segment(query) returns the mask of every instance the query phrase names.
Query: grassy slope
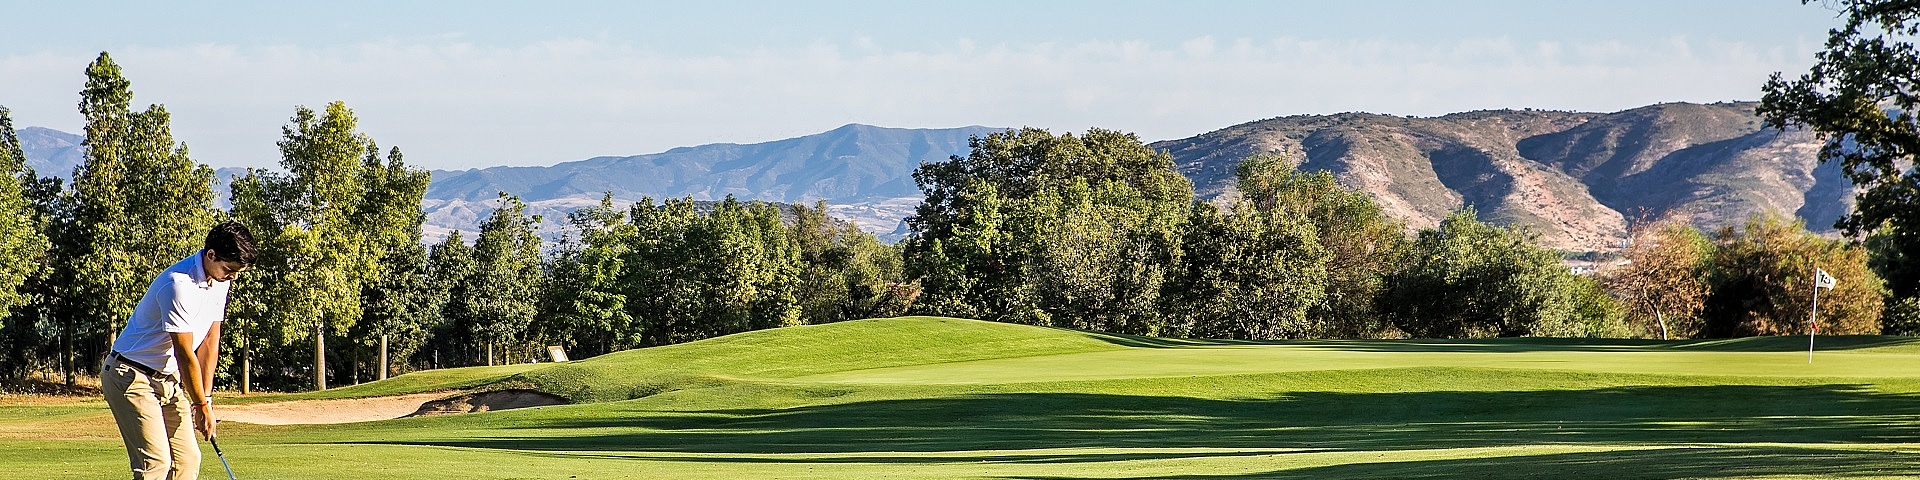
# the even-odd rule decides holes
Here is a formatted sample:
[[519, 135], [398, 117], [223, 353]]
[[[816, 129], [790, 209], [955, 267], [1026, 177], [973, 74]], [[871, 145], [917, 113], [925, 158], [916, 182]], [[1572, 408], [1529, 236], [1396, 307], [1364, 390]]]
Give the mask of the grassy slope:
[[525, 373], [508, 379], [581, 402], [624, 400], [692, 387], [712, 387], [747, 379], [764, 380], [843, 371], [913, 365], [936, 365], [962, 361], [1121, 349], [1115, 345], [1078, 333], [978, 321], [927, 317], [908, 320], [871, 320], [753, 332], [686, 344], [622, 352]]
[[[325, 426], [223, 425], [223, 445], [244, 478], [690, 478], [724, 477], [1315, 478], [1350, 477], [1627, 478], [1920, 475], [1904, 451], [1920, 450], [1918, 344], [1887, 337], [1824, 338], [1815, 364], [1807, 366], [1802, 337], [1686, 342], [1544, 340], [1248, 343], [1170, 341], [947, 319], [909, 318], [765, 331], [670, 347], [631, 351], [568, 364], [428, 372], [329, 393], [346, 396], [427, 391], [456, 386], [534, 386], [590, 403], [482, 414]], [[0, 477], [103, 478], [124, 460], [99, 407], [0, 407], [0, 450], [31, 453], [0, 458]], [[205, 475], [223, 476], [216, 461]]]

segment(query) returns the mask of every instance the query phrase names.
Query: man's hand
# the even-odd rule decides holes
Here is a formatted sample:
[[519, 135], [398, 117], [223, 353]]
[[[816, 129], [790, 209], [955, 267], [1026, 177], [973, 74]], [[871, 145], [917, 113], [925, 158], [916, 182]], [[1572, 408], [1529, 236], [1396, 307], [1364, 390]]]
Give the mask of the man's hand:
[[192, 408], [193, 421], [195, 430], [208, 439], [214, 438], [215, 434], [215, 427], [216, 423], [212, 413], [212, 406], [210, 402], [205, 404], [201, 404]]

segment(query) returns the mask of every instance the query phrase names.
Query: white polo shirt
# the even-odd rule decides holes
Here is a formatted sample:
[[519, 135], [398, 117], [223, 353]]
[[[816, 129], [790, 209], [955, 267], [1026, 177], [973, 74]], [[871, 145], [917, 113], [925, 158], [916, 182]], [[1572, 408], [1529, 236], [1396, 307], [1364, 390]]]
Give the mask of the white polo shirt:
[[187, 347], [191, 352], [205, 339], [213, 323], [223, 321], [227, 297], [231, 283], [211, 280], [202, 265], [203, 249], [165, 270], [151, 284], [135, 308], [127, 324], [116, 339], [112, 348], [130, 360], [160, 370], [161, 374], [171, 375], [178, 369], [169, 332], [187, 332], [192, 334], [192, 344]]

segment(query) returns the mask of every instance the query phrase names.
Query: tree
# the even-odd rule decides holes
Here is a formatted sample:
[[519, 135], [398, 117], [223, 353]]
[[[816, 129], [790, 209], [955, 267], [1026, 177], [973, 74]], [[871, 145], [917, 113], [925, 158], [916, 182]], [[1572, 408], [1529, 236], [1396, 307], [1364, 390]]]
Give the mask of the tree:
[[1604, 299], [1591, 297], [1598, 290], [1584, 285], [1562, 265], [1555, 253], [1533, 245], [1531, 233], [1480, 223], [1471, 207], [1450, 213], [1437, 229], [1422, 230], [1415, 242], [1413, 260], [1393, 278], [1383, 300], [1385, 310], [1398, 328], [1416, 337], [1592, 336], [1612, 332], [1617, 317], [1606, 316], [1618, 309], [1592, 306]]
[[1332, 174], [1325, 171], [1309, 173], [1296, 170], [1290, 158], [1274, 155], [1256, 155], [1241, 162], [1236, 169], [1237, 178], [1236, 189], [1243, 204], [1234, 208], [1284, 212], [1311, 222], [1317, 243], [1327, 251], [1325, 289], [1323, 300], [1308, 311], [1308, 320], [1317, 336], [1357, 338], [1377, 336], [1388, 327], [1384, 319], [1375, 309], [1377, 299], [1386, 286], [1387, 279], [1406, 259], [1409, 247], [1403, 222], [1389, 216], [1367, 194], [1340, 186]]
[[25, 158], [7, 108], [0, 106], [0, 351], [6, 352], [0, 359], [0, 378], [19, 378], [27, 375], [36, 349], [43, 344], [39, 335], [40, 309], [30, 304], [35, 302], [35, 293], [41, 289], [34, 279], [43, 277], [49, 258], [50, 243], [46, 234], [48, 217], [36, 208], [33, 189], [38, 179], [32, 169], [25, 164]]
[[1604, 279], [1605, 285], [1623, 301], [1630, 316], [1661, 339], [1695, 337], [1701, 330], [1699, 315], [1709, 291], [1708, 278], [1712, 268], [1713, 245], [1699, 230], [1676, 218], [1639, 225], [1629, 236], [1630, 243], [1624, 254], [1627, 263], [1606, 273]]
[[430, 311], [436, 306], [426, 282], [426, 252], [420, 241], [424, 217], [420, 204], [431, 181], [430, 172], [408, 166], [398, 148], [389, 150], [383, 163], [376, 145], [369, 139], [361, 170], [361, 184], [365, 187], [354, 224], [361, 227], [381, 272], [363, 281], [360, 295], [362, 316], [348, 333], [361, 348], [375, 352], [376, 379], [384, 379], [390, 372], [389, 358], [406, 358], [419, 348], [437, 312]]
[[1755, 214], [1740, 230], [1728, 226], [1716, 234], [1712, 291], [1703, 310], [1706, 336], [1784, 335], [1806, 333], [1812, 310], [1815, 268], [1827, 271], [1838, 280], [1837, 287], [1819, 293], [1819, 331], [1830, 334], [1879, 334], [1884, 291], [1883, 281], [1868, 268], [1865, 248], [1847, 241], [1826, 239], [1807, 231], [1799, 220], [1789, 221], [1776, 214]]
[[471, 337], [464, 333], [471, 331], [469, 319], [462, 317], [460, 312], [468, 311], [467, 279], [475, 271], [473, 248], [465, 243], [462, 233], [456, 229], [431, 248], [428, 259], [427, 282], [434, 305], [429, 305], [429, 310], [438, 316], [433, 322], [427, 346], [432, 357], [424, 362], [434, 368], [465, 364], [456, 362], [443, 362], [441, 354], [445, 354], [450, 358], [477, 358], [471, 353]]
[[628, 241], [619, 282], [635, 329], [644, 334], [643, 345], [665, 345], [766, 328], [801, 324], [801, 307], [795, 291], [800, 271], [799, 253], [776, 207], [759, 202], [743, 203], [729, 197], [712, 205], [709, 214], [698, 214], [691, 199], [671, 199], [657, 205], [648, 197], [634, 204], [629, 213], [634, 230]]
[[1093, 184], [1076, 178], [1056, 188], [1046, 189], [1012, 206], [1008, 223], [1013, 241], [1007, 244], [1025, 261], [1022, 291], [1032, 293], [1033, 305], [1054, 326], [1134, 334], [1161, 334], [1165, 321], [1160, 297], [1177, 249], [1186, 205], [1148, 200], [1124, 182], [1108, 180]]
[[694, 257], [688, 233], [697, 219], [691, 199], [669, 199], [657, 204], [650, 198], [643, 198], [629, 208], [628, 219], [634, 230], [622, 259], [623, 268], [617, 282], [628, 295], [626, 304], [631, 318], [636, 322], [631, 330], [640, 335], [642, 345], [665, 345], [696, 338], [689, 332], [696, 329], [693, 323], [697, 304], [692, 294], [700, 281], [691, 271]]
[[[22, 348], [10, 349], [25, 357], [55, 358], [67, 385], [75, 384], [75, 362], [73, 350], [76, 319], [81, 316], [76, 309], [78, 303], [72, 294], [76, 281], [76, 271], [71, 267], [83, 247], [77, 236], [72, 194], [64, 188], [67, 181], [58, 177], [41, 177], [25, 184], [26, 194], [34, 210], [33, 214], [42, 236], [48, 240], [49, 248], [42, 260], [43, 266], [22, 285], [22, 291], [28, 293], [29, 303], [14, 310], [15, 319], [34, 323], [34, 328], [19, 330], [24, 334], [31, 332], [32, 339], [26, 335], [14, 336], [20, 346], [36, 344], [38, 352], [29, 352]], [[27, 363], [23, 357], [19, 363]]]
[[247, 279], [234, 285], [229, 296], [227, 317], [223, 326], [223, 350], [238, 353], [238, 384], [242, 393], [250, 393], [255, 384], [252, 375], [256, 350], [263, 346], [275, 346], [289, 336], [282, 327], [288, 323], [275, 320], [289, 313], [290, 303], [276, 296], [294, 294], [294, 290], [286, 285], [293, 248], [282, 236], [287, 219], [280, 213], [288, 199], [276, 198], [282, 191], [267, 188], [270, 174], [249, 169], [248, 174], [232, 178], [229, 216], [247, 226], [256, 243], [257, 255], [254, 266], [247, 274]]
[[259, 339], [278, 346], [304, 340], [312, 340], [312, 379], [315, 389], [326, 389], [328, 372], [326, 336], [347, 334], [361, 316], [363, 286], [384, 273], [378, 260], [417, 228], [417, 200], [424, 190], [425, 173], [406, 168], [397, 150], [388, 154], [392, 172], [380, 165], [377, 146], [365, 134], [357, 132], [357, 118], [342, 102], [332, 102], [321, 112], [297, 106], [279, 142], [285, 174], [252, 170], [234, 183], [233, 216], [254, 232], [261, 251], [253, 281], [240, 283], [240, 292], [269, 302], [233, 308], [248, 322], [242, 331], [243, 370], [250, 367], [251, 340]]
[[896, 298], [896, 288], [903, 286], [901, 259], [898, 251], [881, 243], [873, 236], [850, 224], [839, 224], [827, 215], [827, 203], [820, 201], [813, 207], [795, 205], [795, 217], [788, 236], [795, 242], [801, 270], [795, 294], [804, 323], [815, 324], [901, 314], [910, 298]]
[[1890, 302], [1881, 320], [1882, 333], [1888, 335], [1904, 335], [1909, 336], [1920, 335], [1920, 298], [1911, 297]]
[[1857, 238], [1870, 232], [1885, 231], [1880, 241], [1886, 254], [1877, 266], [1894, 298], [1910, 298], [1920, 294], [1920, 172], [1914, 169], [1916, 154], [1920, 154], [1920, 117], [1916, 117], [1916, 106], [1920, 104], [1920, 54], [1911, 41], [1920, 30], [1920, 3], [1903, 0], [1841, 0], [1846, 19], [1841, 27], [1830, 30], [1824, 51], [1816, 54], [1816, 62], [1807, 73], [1790, 82], [1776, 72], [1765, 85], [1759, 113], [1772, 128], [1809, 127], [1826, 140], [1819, 156], [1823, 162], [1839, 161], [1847, 177], [1858, 187], [1855, 210], [1835, 224]]
[[1013, 245], [1014, 238], [1006, 225], [1006, 215], [1002, 210], [1005, 203], [996, 187], [978, 180], [979, 186], [946, 194], [939, 213], [922, 213], [908, 219], [910, 226], [927, 214], [948, 217], [937, 221], [928, 219], [927, 234], [908, 237], [903, 248], [907, 276], [917, 279], [923, 289], [922, 301], [913, 308], [918, 313], [1021, 323], [1048, 323], [1044, 313], [1035, 308], [1034, 294], [1027, 289], [1025, 259], [1018, 257]]
[[360, 300], [363, 317], [353, 327], [349, 334], [360, 346], [378, 352], [372, 360], [376, 366], [374, 380], [381, 380], [404, 366], [389, 363], [396, 359], [403, 362], [421, 349], [438, 320], [440, 303], [429, 281], [426, 247], [415, 242], [388, 250], [381, 260], [384, 274], [368, 281], [363, 287]]
[[914, 309], [920, 313], [1153, 334], [1161, 323], [1158, 296], [1167, 270], [1178, 253], [1179, 228], [1192, 197], [1191, 183], [1173, 169], [1171, 157], [1148, 147], [1132, 135], [1094, 128], [1079, 137], [1029, 128], [970, 138], [971, 153], [945, 162], [922, 164], [913, 177], [926, 197], [907, 222], [913, 232], [902, 247], [908, 277], [918, 279], [924, 293]]
[[[473, 272], [465, 277], [462, 301], [455, 304], [461, 308], [456, 315], [467, 321], [470, 337], [486, 344], [486, 364], [493, 365], [495, 361], [494, 347], [526, 339], [525, 334], [534, 317], [542, 276], [540, 247], [541, 241], [534, 231], [541, 217], [525, 215], [525, 206], [518, 197], [502, 192], [499, 198], [499, 205], [481, 225], [473, 250]], [[513, 358], [510, 350], [507, 358]]]
[[1180, 267], [1169, 286], [1170, 309], [1183, 319], [1187, 336], [1248, 339], [1313, 338], [1326, 333], [1309, 322], [1309, 311], [1325, 301], [1328, 252], [1319, 245], [1313, 225], [1303, 217], [1278, 209], [1238, 208], [1223, 213], [1209, 203], [1195, 202], [1187, 224]]
[[576, 357], [584, 358], [634, 346], [643, 335], [637, 331], [627, 308], [627, 296], [619, 282], [625, 268], [624, 257], [635, 229], [625, 222], [623, 213], [614, 208], [612, 198], [609, 193], [604, 195], [599, 205], [576, 210], [568, 214], [569, 222], [578, 233], [577, 241], [571, 235], [564, 237], [549, 260], [548, 274], [541, 302], [539, 320], [534, 325], [537, 337], [563, 346]]
[[55, 265], [85, 274], [71, 276], [74, 282], [66, 292], [71, 335], [91, 337], [98, 348], [82, 358], [102, 358], [121, 322], [128, 317], [154, 274], [198, 250], [215, 217], [212, 169], [190, 160], [186, 146], [174, 142], [170, 132], [170, 117], [163, 106], [151, 105], [142, 113], [129, 110], [133, 96], [129, 83], [105, 52], [86, 69], [87, 80], [79, 107], [85, 120], [84, 161], [75, 171], [71, 198], [73, 258], [54, 260]]
[[[1920, 251], [1903, 251], [1901, 243], [1905, 235], [1900, 232], [1901, 228], [1889, 226], [1876, 231], [1865, 240], [1864, 245], [1868, 252], [1869, 268], [1884, 279], [1894, 276], [1912, 274], [1904, 266], [1920, 260]], [[1886, 307], [1881, 320], [1883, 335], [1920, 335], [1920, 296], [1901, 296], [1891, 292], [1886, 298]], [[1897, 282], [1889, 279], [1888, 284], [1890, 291]]]
[[[10, 117], [10, 110], [0, 106], [0, 315], [8, 310], [26, 303], [28, 299], [19, 288], [30, 277], [38, 274], [43, 265], [49, 245], [37, 221], [40, 217], [34, 210], [27, 195], [27, 184], [36, 179], [33, 172], [25, 163], [25, 157]], [[0, 318], [0, 328], [19, 320], [8, 315]]]
[[1626, 322], [1627, 306], [1613, 296], [1598, 279], [1583, 275], [1569, 275], [1570, 283], [1567, 288], [1572, 305], [1574, 324], [1561, 332], [1552, 332], [1556, 335], [1598, 338], [1625, 338], [1633, 336], [1632, 328]]
[[800, 312], [794, 293], [799, 267], [798, 253], [789, 239], [778, 210], [771, 205], [757, 202], [743, 204], [730, 196], [713, 205], [712, 212], [692, 223], [684, 238], [689, 246], [686, 271], [694, 280], [691, 302], [695, 307], [690, 330], [681, 331], [694, 339], [708, 338], [759, 329], [798, 325]]

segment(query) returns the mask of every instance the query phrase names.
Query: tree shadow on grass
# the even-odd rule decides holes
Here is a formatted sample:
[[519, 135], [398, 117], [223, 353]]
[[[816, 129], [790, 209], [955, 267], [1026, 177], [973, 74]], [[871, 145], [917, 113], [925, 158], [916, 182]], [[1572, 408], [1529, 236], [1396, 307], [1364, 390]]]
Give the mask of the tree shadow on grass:
[[[1911, 453], [1879, 451], [1833, 450], [1780, 447], [1732, 447], [1728, 448], [1676, 448], [1459, 459], [1348, 464], [1232, 475], [1188, 475], [1119, 477], [1137, 480], [1168, 480], [1295, 479], [1360, 478], [1431, 479], [1471, 477], [1490, 479], [1656, 479], [1679, 478], [1741, 478], [1788, 473], [1825, 478], [1868, 477], [1887, 478], [1920, 476], [1920, 468]], [[1061, 480], [1078, 477], [1020, 477], [1034, 479]]]
[[616, 453], [534, 452], [530, 454], [559, 459], [577, 459], [584, 458], [631, 461], [635, 460], [700, 463], [765, 464], [920, 464], [943, 463], [1058, 464], [1209, 458], [1258, 457], [1290, 452], [1257, 451], [1202, 451], [1198, 452], [1154, 452], [1120, 453], [1081, 452], [1065, 453], [984, 453], [955, 455], [899, 454], [863, 454], [856, 456], [844, 456], [797, 458], [790, 457], [650, 455], [642, 453]]
[[[1448, 339], [1360, 340], [1257, 340], [1161, 338], [1099, 332], [1083, 331], [1087, 337], [1117, 345], [1142, 348], [1175, 348], [1272, 345], [1369, 352], [1448, 352], [1512, 353], [1549, 351], [1571, 352], [1665, 351], [1669, 350], [1723, 352], [1774, 352], [1807, 351], [1806, 336], [1785, 336], [1666, 341], [1634, 339], [1546, 338]], [[1815, 343], [1817, 351], [1839, 351], [1920, 344], [1920, 338], [1870, 335], [1818, 336]]]
[[[1631, 387], [1564, 391], [1364, 393], [1302, 392], [1267, 398], [1227, 400], [1164, 396], [1028, 393], [862, 402], [771, 410], [625, 411], [611, 407], [580, 418], [529, 417], [466, 437], [395, 440], [375, 430], [364, 439], [342, 438], [341, 443], [388, 443], [538, 451], [811, 454], [908, 452], [893, 458], [862, 461], [937, 463], [957, 461], [952, 455], [913, 456], [911, 452], [951, 452], [1086, 448], [1291, 448], [1366, 451], [1542, 445], [1688, 445], [1706, 443], [1920, 443], [1920, 400], [1910, 395], [1878, 394], [1857, 385]], [[1065, 454], [1045, 461], [1070, 462], [1076, 454]]]

